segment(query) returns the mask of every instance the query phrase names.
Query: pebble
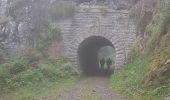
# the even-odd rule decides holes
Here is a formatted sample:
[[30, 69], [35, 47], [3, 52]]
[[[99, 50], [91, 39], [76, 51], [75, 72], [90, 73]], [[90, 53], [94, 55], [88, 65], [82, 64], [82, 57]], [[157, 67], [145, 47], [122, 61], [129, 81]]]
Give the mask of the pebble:
[[166, 100], [170, 100], [170, 96], [166, 98]]

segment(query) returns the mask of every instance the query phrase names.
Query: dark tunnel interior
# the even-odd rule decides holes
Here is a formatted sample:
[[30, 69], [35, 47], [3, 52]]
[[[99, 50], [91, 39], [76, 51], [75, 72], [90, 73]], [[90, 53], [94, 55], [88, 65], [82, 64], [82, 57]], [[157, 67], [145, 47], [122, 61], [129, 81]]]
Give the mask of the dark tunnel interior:
[[107, 70], [105, 71], [103, 70], [102, 72], [99, 68], [98, 57], [98, 50], [103, 47], [105, 46], [109, 46], [113, 47], [112, 43], [107, 39], [103, 37], [97, 36], [93, 36], [91, 37], [90, 37], [84, 40], [80, 45], [78, 49], [79, 64], [85, 75], [101, 75], [110, 73], [111, 72]]

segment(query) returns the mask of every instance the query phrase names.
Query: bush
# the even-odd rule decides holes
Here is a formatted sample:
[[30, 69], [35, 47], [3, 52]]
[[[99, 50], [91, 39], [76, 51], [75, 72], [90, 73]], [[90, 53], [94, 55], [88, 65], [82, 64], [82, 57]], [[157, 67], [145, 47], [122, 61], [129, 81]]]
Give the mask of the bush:
[[0, 45], [0, 64], [4, 62], [7, 57], [7, 51], [5, 47], [1, 42]]
[[73, 77], [71, 76], [76, 76], [79, 74], [76, 72], [77, 71], [73, 69], [71, 64], [68, 63], [63, 60], [58, 60], [50, 59], [49, 62], [51, 63], [44, 64], [42, 68], [41, 69], [42, 72], [45, 77], [51, 81], [55, 81], [59, 79], [67, 79]]
[[75, 70], [77, 69], [74, 69], [72, 65], [70, 64], [72, 63], [67, 63], [69, 62], [65, 63], [64, 63], [61, 69], [61, 71], [65, 72], [65, 77], [72, 76], [77, 76], [78, 75], [78, 71]]
[[20, 86], [17, 87], [28, 85], [28, 86], [37, 85], [40, 83], [43, 83], [45, 80], [43, 75], [39, 69], [32, 68], [28, 70], [23, 72], [20, 74], [15, 78], [14, 78], [13, 82], [14, 81], [13, 83], [18, 83], [22, 83], [18, 85]]
[[2, 90], [6, 88], [7, 89], [14, 89], [14, 85], [17, 83], [13, 82], [13, 79], [19, 75], [24, 71], [26, 71], [29, 67], [28, 68], [28, 63], [22, 58], [15, 58], [15, 60], [12, 60], [5, 63], [1, 65], [0, 66], [0, 89], [2, 89]]
[[52, 23], [48, 23], [47, 28], [44, 33], [41, 33], [37, 39], [37, 41], [35, 43], [34, 48], [35, 48], [37, 53], [42, 53], [40, 54], [44, 57], [47, 57], [48, 55], [47, 50], [48, 52], [49, 47], [54, 40], [61, 41], [62, 39], [60, 29], [55, 26], [56, 25]]
[[25, 60], [20, 58], [16, 58], [16, 59], [5, 63], [0, 65], [0, 71], [1, 69], [0, 76], [0, 77], [4, 77], [5, 75], [3, 74], [10, 74], [7, 76], [12, 75], [10, 76], [17, 75], [19, 73], [24, 71], [27, 70], [29, 65], [28, 64]]
[[2, 89], [7, 85], [8, 81], [11, 77], [11, 76], [8, 70], [7, 71], [7, 67], [6, 69], [3, 65], [0, 65], [0, 90], [4, 90]]
[[62, 59], [46, 59], [43, 63], [36, 65], [39, 67], [32, 66], [33, 61], [30, 61], [30, 59], [32, 60], [35, 58], [31, 58], [26, 56], [27, 57], [19, 57], [6, 63], [2, 65], [0, 65], [0, 90], [4, 91], [5, 90], [11, 90], [26, 86], [35, 86], [48, 84], [50, 82], [54, 82], [58, 81], [62, 79], [69, 79], [78, 75], [78, 73], [73, 69], [71, 64]]
[[[49, 66], [47, 63], [46, 65], [44, 65], [41, 69], [42, 74], [50, 81], [52, 81], [52, 82], [57, 80], [57, 79], [61, 78], [59, 72], [59, 70], [55, 68], [55, 66], [51, 65], [53, 66]], [[57, 67], [58, 66], [56, 66], [56, 67]]]
[[161, 50], [161, 52], [154, 53], [156, 54], [153, 56], [153, 60], [150, 62], [149, 69], [145, 74], [145, 76], [143, 80], [143, 83], [147, 86], [157, 86], [161, 85], [166, 84], [170, 81], [170, 73], [169, 75], [170, 70], [170, 66], [169, 61], [167, 64], [167, 60], [168, 61], [170, 57], [169, 52], [170, 54], [170, 48], [166, 48], [165, 50]]
[[43, 55], [34, 48], [31, 48], [24, 56], [24, 58], [28, 63], [31, 67], [38, 68], [39, 66], [39, 64], [43, 57]]
[[29, 66], [27, 61], [24, 61], [26, 60], [22, 58], [18, 58], [8, 64], [6, 64], [7, 66], [5, 67], [8, 67], [9, 71], [9, 73], [14, 75], [26, 70]]

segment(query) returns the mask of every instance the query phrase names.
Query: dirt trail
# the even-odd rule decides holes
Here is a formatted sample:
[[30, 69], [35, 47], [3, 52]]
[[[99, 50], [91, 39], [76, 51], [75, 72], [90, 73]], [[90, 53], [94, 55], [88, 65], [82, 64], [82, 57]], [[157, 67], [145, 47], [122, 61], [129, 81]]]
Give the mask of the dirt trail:
[[122, 98], [116, 95], [112, 94], [112, 93], [109, 88], [109, 78], [103, 77], [87, 77], [81, 80], [82, 81], [77, 82], [75, 86], [73, 86], [70, 90], [65, 93], [61, 95], [60, 96], [57, 100], [123, 100]]

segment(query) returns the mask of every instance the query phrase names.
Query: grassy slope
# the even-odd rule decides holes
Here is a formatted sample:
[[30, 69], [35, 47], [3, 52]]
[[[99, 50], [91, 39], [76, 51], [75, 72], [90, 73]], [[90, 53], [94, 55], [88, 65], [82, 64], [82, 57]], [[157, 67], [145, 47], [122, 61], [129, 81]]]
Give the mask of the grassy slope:
[[72, 70], [72, 65], [65, 61], [61, 59], [60, 60], [52, 59], [46, 59], [42, 64], [37, 66], [37, 65], [27, 62], [30, 60], [21, 57], [21, 58], [16, 59], [13, 61], [8, 62], [2, 65], [0, 65], [0, 98], [2, 98], [5, 100], [44, 100], [48, 99], [53, 100], [64, 91], [70, 87], [78, 78], [78, 74], [73, 68]]
[[[166, 6], [163, 6], [162, 8], [158, 10], [157, 15], [160, 15], [159, 16], [148, 24], [145, 31], [145, 35], [137, 45], [141, 45], [142, 44], [144, 46], [141, 51], [139, 47], [134, 48], [138, 51], [137, 55], [133, 54], [135, 55], [133, 61], [125, 66], [121, 71], [114, 74], [111, 78], [111, 83], [113, 90], [118, 92], [122, 94], [131, 100], [164, 100], [166, 96], [170, 96], [170, 63], [166, 64], [166, 63], [170, 58], [170, 29], [169, 31], [170, 25], [170, 15], [169, 10], [170, 12], [170, 7]], [[166, 4], [168, 3], [167, 1]]]
[[60, 80], [56, 82], [52, 83], [50, 83], [47, 85], [41, 85], [40, 83], [40, 86], [25, 87], [19, 88], [15, 91], [9, 92], [11, 93], [4, 94], [0, 97], [4, 98], [4, 100], [45, 100], [49, 99], [52, 100], [56, 100], [58, 96], [68, 89], [74, 82], [76, 79], [75, 77], [74, 79], [70, 79]]
[[163, 85], [161, 84], [157, 86], [151, 85], [153, 86], [148, 86], [142, 83], [142, 82], [145, 77], [146, 72], [148, 72], [150, 68], [149, 68], [148, 64], [149, 65], [151, 61], [151, 57], [148, 57], [144, 56], [146, 57], [141, 57], [136, 59], [131, 63], [125, 66], [126, 67], [119, 72], [116, 72], [111, 78], [111, 83], [113, 90], [119, 92], [117, 93], [123, 94], [123, 95], [131, 100], [164, 100], [163, 98], [169, 95], [170, 95], [170, 85], [166, 84]]

